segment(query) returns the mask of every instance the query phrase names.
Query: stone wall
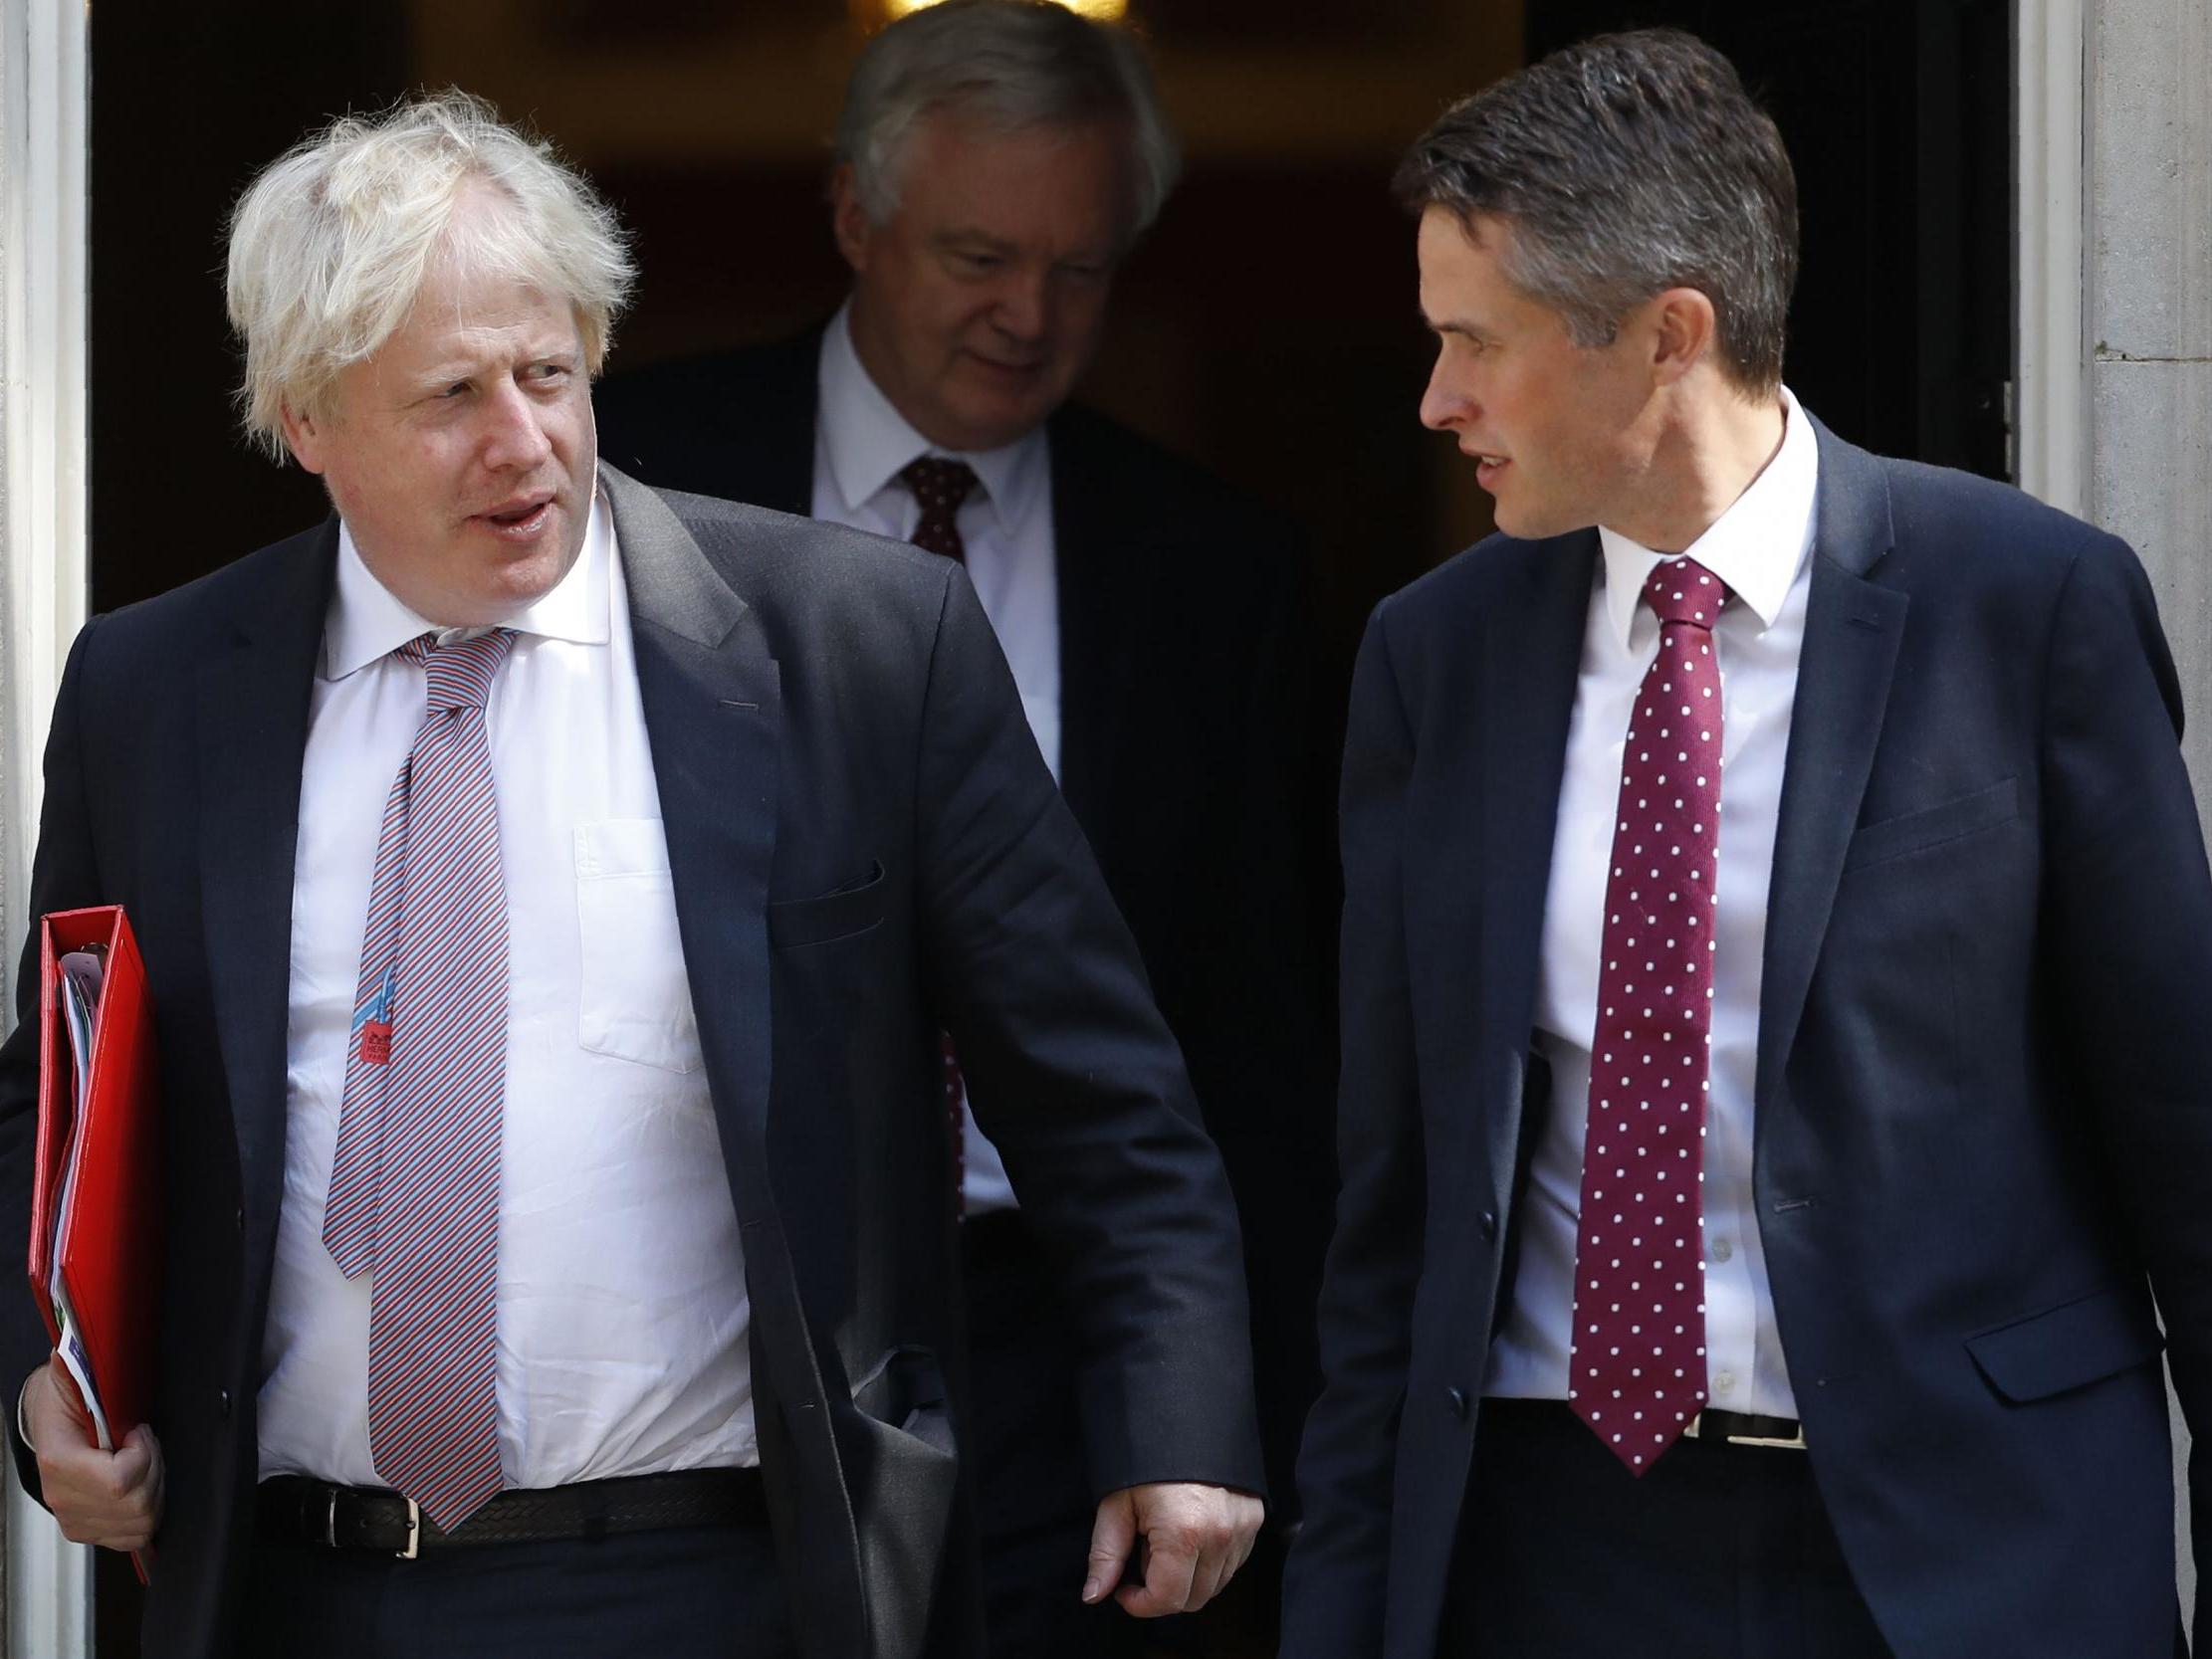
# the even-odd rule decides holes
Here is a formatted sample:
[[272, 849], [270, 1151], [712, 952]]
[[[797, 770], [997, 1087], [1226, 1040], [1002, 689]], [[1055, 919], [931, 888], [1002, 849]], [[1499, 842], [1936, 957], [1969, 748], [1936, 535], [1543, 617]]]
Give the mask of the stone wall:
[[[2182, 684], [2188, 725], [2184, 745], [2202, 815], [2212, 821], [2212, 11], [2203, 0], [2093, 0], [2086, 16], [2084, 309], [2090, 426], [2087, 515], [2133, 544], [2150, 571]], [[2184, 1480], [2187, 1438], [2175, 1413], [2183, 1604], [2194, 1599]]]

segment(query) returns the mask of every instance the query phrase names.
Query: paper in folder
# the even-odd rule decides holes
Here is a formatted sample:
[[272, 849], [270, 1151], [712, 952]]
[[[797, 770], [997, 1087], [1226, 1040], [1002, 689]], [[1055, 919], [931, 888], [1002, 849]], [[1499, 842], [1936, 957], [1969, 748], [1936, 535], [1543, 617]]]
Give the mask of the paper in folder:
[[120, 907], [49, 914], [40, 924], [40, 1074], [29, 1278], [59, 1354], [78, 1385], [102, 1448], [114, 1449], [151, 1411], [160, 1243], [159, 1182], [160, 1137], [151, 1015], [139, 952]]

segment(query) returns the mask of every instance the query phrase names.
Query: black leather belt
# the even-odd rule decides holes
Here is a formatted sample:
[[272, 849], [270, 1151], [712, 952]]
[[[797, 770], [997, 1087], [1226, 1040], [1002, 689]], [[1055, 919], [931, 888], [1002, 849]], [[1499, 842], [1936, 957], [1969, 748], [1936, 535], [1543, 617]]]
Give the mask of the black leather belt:
[[1804, 1451], [1807, 1446], [1799, 1420], [1707, 1408], [1693, 1417], [1683, 1431], [1685, 1437], [1733, 1445]]
[[545, 1489], [510, 1490], [493, 1497], [449, 1535], [423, 1517], [414, 1502], [387, 1490], [348, 1487], [293, 1476], [276, 1476], [259, 1485], [258, 1526], [263, 1539], [334, 1549], [379, 1552], [411, 1559], [423, 1551], [543, 1541], [583, 1539], [684, 1527], [767, 1525], [768, 1516], [759, 1469], [715, 1468], [586, 1482]]
[[[1682, 1431], [1684, 1437], [1697, 1439], [1707, 1444], [1802, 1451], [1807, 1447], [1799, 1420], [1707, 1408], [1692, 1418]], [[1489, 1396], [1482, 1401], [1482, 1411], [1510, 1418], [1518, 1416], [1556, 1426], [1575, 1416], [1571, 1406], [1560, 1400]]]

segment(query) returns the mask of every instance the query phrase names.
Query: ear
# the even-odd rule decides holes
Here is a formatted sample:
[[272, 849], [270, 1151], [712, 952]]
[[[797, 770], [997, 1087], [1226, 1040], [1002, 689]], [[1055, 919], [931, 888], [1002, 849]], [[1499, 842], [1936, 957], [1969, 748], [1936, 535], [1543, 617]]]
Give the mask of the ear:
[[1697, 289], [1683, 287], [1667, 290], [1648, 303], [1652, 344], [1652, 365], [1659, 384], [1669, 384], [1682, 378], [1709, 354], [1716, 340], [1717, 318], [1710, 298]]
[[281, 405], [280, 413], [285, 440], [295, 459], [305, 472], [320, 475], [325, 471], [325, 446], [329, 418], [319, 418], [303, 413], [288, 401]]
[[851, 162], [838, 164], [833, 174], [830, 187], [834, 238], [841, 254], [856, 275], [866, 270], [875, 227], [861, 202]]

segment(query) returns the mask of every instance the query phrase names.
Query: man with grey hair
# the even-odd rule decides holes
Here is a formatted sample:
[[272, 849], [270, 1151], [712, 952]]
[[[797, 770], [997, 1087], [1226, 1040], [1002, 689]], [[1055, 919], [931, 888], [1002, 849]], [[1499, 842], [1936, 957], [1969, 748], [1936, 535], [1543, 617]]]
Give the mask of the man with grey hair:
[[[55, 713], [32, 911], [121, 903], [143, 952], [159, 1029], [165, 1268], [152, 1422], [102, 1451], [24, 1302], [0, 1330], [21, 1375], [18, 1466], [74, 1539], [156, 1552], [142, 1649], [155, 1659], [788, 1655], [975, 1654], [971, 1560], [958, 1535], [964, 1452], [938, 1033], [951, 1030], [1043, 1233], [1065, 1257], [1089, 1357], [1076, 1382], [1104, 1510], [1083, 1593], [1149, 1616], [1202, 1604], [1240, 1564], [1260, 1519], [1240, 1266], [1229, 1194], [1132, 944], [1040, 759], [973, 589], [949, 563], [843, 528], [646, 488], [597, 463], [589, 386], [632, 273], [615, 221], [582, 180], [462, 94], [332, 123], [262, 174], [236, 209], [228, 275], [251, 434], [325, 479], [334, 516], [184, 588], [89, 624], [72, 650]], [[22, 1025], [0, 1052], [0, 1166], [23, 1226], [39, 1038], [30, 970]]]
[[[1778, 133], [1719, 53], [1674, 30], [1573, 46], [1453, 106], [1413, 146], [1398, 181], [1418, 228], [1421, 306], [1439, 343], [1420, 418], [1454, 437], [1495, 499], [1499, 532], [1379, 606], [1361, 649], [1345, 763], [1343, 1187], [1321, 1308], [1325, 1384], [1300, 1457], [1306, 1521], [1288, 1571], [1285, 1658], [1808, 1659], [2166, 1659], [2181, 1643], [2160, 1328], [2200, 1446], [2212, 1424], [2212, 881], [2177, 740], [2181, 699], [2144, 572], [2126, 545], [1996, 483], [1865, 454], [1815, 421], [1780, 380], [1798, 234], [1795, 183]], [[2200, 1562], [2212, 1492], [2195, 1483]]]
[[[1185, 463], [1067, 398], [1099, 340], [1114, 273], [1174, 182], [1177, 156], [1136, 38], [1039, 0], [953, 0], [906, 17], [873, 37], [854, 67], [838, 126], [830, 221], [853, 278], [848, 302], [823, 325], [787, 341], [616, 374], [598, 399], [606, 453], [651, 482], [799, 512], [901, 538], [964, 561], [1009, 662], [1032, 729], [1131, 926], [1227, 1166], [1245, 1229], [1262, 1425], [1274, 1492], [1285, 1490], [1298, 1425], [1318, 1383], [1310, 1329], [1329, 1203], [1325, 960], [1330, 930], [1325, 777], [1312, 740], [1300, 534]], [[970, 1323], [979, 1497], [993, 1650], [1005, 1656], [1107, 1652], [1134, 1639], [1126, 1621], [1099, 1618], [1068, 1596], [1053, 1563], [1088, 1533], [1096, 1505], [1068, 1383], [1081, 1351], [1054, 1261], [1025, 1217], [1027, 1194], [969, 1117], [962, 1246]]]

